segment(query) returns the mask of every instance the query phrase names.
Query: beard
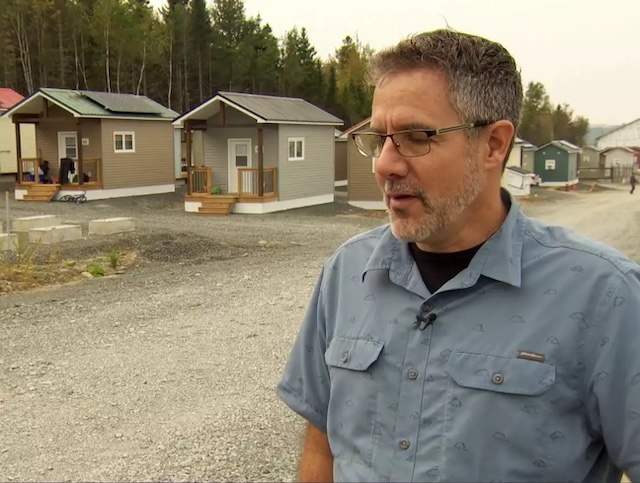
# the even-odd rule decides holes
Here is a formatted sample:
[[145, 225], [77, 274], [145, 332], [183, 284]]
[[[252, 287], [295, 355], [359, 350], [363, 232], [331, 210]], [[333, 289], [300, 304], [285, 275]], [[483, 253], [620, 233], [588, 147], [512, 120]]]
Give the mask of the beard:
[[480, 171], [474, 159], [469, 156], [464, 176], [459, 181], [454, 190], [441, 196], [432, 195], [406, 181], [394, 182], [388, 180], [385, 184], [384, 202], [389, 208], [389, 196], [399, 192], [410, 194], [416, 197], [421, 204], [421, 212], [415, 214], [415, 209], [389, 209], [390, 224], [392, 232], [396, 238], [409, 242], [422, 242], [440, 234], [453, 222], [476, 200], [483, 188]]

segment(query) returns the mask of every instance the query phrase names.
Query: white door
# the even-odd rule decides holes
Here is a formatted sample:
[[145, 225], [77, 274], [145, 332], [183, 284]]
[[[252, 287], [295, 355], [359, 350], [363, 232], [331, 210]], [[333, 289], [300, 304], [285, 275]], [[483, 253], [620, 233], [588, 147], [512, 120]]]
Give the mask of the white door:
[[[229, 193], [238, 193], [239, 188], [238, 183], [238, 168], [251, 168], [252, 164], [251, 139], [228, 139], [228, 150], [229, 156], [228, 160], [229, 184]], [[251, 187], [252, 173], [245, 173], [243, 177], [244, 192], [251, 192]]]
[[70, 158], [74, 161], [75, 173], [73, 174], [69, 173], [68, 177], [70, 182], [72, 181], [78, 170], [77, 163], [78, 151], [77, 132], [58, 132], [58, 166], [61, 159], [66, 157]]

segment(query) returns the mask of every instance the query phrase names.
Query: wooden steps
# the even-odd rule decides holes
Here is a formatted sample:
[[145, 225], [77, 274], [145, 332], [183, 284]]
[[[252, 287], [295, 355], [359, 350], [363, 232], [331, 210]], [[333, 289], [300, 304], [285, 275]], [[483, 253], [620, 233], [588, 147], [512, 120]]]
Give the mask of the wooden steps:
[[230, 214], [238, 198], [232, 195], [214, 195], [202, 199], [202, 205], [198, 210], [198, 214], [213, 216], [226, 216]]
[[22, 201], [43, 202], [49, 202], [53, 199], [60, 188], [60, 184], [34, 184], [29, 186], [26, 193], [22, 199]]

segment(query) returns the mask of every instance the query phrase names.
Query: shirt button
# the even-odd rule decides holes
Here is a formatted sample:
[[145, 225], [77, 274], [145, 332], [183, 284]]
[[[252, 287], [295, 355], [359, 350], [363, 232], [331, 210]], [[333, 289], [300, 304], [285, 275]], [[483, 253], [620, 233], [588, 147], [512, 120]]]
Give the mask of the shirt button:
[[413, 380], [417, 379], [418, 375], [418, 371], [415, 369], [411, 369], [408, 371], [408, 375], [409, 379]]
[[406, 450], [410, 447], [410, 443], [408, 440], [404, 439], [399, 441], [399, 446], [402, 450]]
[[348, 352], [344, 352], [341, 357], [342, 364], [347, 362], [349, 358], [349, 354]]
[[495, 384], [502, 384], [504, 380], [504, 376], [502, 374], [498, 373], [494, 373], [492, 376], [492, 382]]

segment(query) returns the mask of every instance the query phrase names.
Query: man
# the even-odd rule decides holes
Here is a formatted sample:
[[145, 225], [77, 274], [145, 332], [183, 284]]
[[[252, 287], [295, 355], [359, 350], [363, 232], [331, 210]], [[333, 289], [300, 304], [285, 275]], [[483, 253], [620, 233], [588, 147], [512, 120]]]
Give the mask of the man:
[[631, 187], [630, 194], [633, 194], [635, 190], [637, 179], [636, 181], [635, 173], [632, 172], [630, 178], [630, 183]]
[[354, 136], [362, 153], [376, 158], [375, 175], [389, 209], [390, 223], [349, 240], [325, 263], [277, 392], [286, 404], [308, 421], [300, 468], [301, 481], [618, 481], [625, 470], [632, 481], [640, 481], [640, 267], [615, 250], [559, 227], [552, 227], [526, 217], [515, 200], [499, 184], [517, 127], [522, 105], [522, 82], [513, 58], [501, 45], [475, 36], [440, 30], [418, 35], [374, 56], [370, 82], [375, 86], [370, 131]]

